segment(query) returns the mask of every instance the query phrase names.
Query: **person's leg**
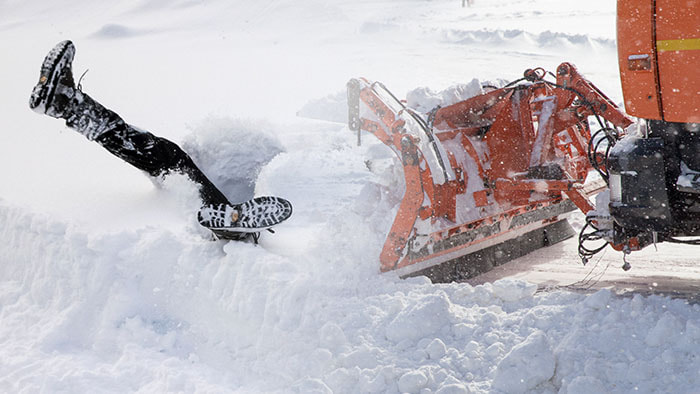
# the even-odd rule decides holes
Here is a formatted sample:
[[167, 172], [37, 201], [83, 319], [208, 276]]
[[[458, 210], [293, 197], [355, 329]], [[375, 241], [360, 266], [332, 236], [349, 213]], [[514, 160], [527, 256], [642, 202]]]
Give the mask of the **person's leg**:
[[159, 177], [174, 172], [184, 174], [199, 186], [199, 191], [203, 204], [229, 204], [228, 200], [223, 194], [203, 173], [194, 163], [188, 154], [183, 151], [178, 145], [164, 138], [156, 136], [149, 132], [141, 130], [125, 124], [101, 135], [94, 140], [116, 156], [154, 177]]
[[202, 172], [179, 146], [170, 141], [129, 125], [117, 114], [101, 105], [74, 85], [71, 68], [71, 64], [75, 49], [70, 41], [64, 41], [56, 46], [47, 56], [42, 66], [40, 83], [34, 88], [29, 106], [37, 112], [66, 120], [66, 125], [82, 134], [90, 140], [96, 141], [111, 153], [152, 176], [157, 177], [173, 172], [183, 173], [200, 186], [200, 194], [204, 204], [230, 204], [226, 197]]
[[223, 194], [203, 173], [186, 153], [176, 144], [166, 139], [127, 124], [119, 115], [104, 107], [82, 92], [77, 91], [74, 108], [66, 120], [67, 126], [74, 129], [84, 135], [89, 139], [96, 141], [111, 153], [137, 168], [154, 177], [159, 177], [174, 172], [185, 174], [200, 187], [200, 195], [204, 204], [229, 204], [228, 200]]

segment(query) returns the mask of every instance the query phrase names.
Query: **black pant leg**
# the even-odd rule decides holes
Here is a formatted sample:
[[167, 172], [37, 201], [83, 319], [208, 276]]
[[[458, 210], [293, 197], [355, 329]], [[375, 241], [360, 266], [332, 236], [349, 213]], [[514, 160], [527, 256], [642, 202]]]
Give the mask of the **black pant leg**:
[[117, 127], [99, 136], [95, 140], [111, 153], [137, 168], [142, 170], [154, 177], [159, 177], [174, 172], [186, 174], [191, 180], [200, 186], [200, 196], [205, 204], [212, 204], [229, 203], [228, 199], [222, 193], [202, 172], [194, 163], [190, 157], [176, 144], [164, 138], [156, 136], [149, 132], [137, 129], [121, 121]]

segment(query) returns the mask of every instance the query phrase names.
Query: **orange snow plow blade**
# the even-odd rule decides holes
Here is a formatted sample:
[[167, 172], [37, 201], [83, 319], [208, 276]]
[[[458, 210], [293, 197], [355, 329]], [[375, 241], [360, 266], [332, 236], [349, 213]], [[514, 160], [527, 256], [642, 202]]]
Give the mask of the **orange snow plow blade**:
[[349, 128], [358, 133], [369, 132], [392, 150], [403, 169], [405, 191], [380, 256], [381, 272], [395, 271], [401, 276], [427, 275], [434, 281], [452, 281], [471, 277], [509, 260], [570, 237], [574, 232], [562, 216], [577, 208], [586, 213], [594, 209], [589, 197], [606, 187], [605, 181], [588, 176], [592, 169], [589, 158], [596, 160], [596, 144], [592, 143], [588, 117], [596, 116], [600, 122], [624, 129], [632, 121], [568, 62], [557, 67], [556, 81], [547, 81], [543, 69], [527, 70], [519, 84], [510, 84], [444, 107], [436, 107], [425, 115], [407, 106], [380, 83], [356, 78], [348, 82]]

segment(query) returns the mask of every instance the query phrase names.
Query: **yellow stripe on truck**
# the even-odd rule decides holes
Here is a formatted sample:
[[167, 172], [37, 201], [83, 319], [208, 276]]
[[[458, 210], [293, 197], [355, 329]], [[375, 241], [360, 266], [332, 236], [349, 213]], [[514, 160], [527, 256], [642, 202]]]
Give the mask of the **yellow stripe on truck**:
[[663, 39], [656, 42], [657, 49], [659, 52], [668, 51], [700, 50], [700, 38], [695, 38], [691, 39], [664, 40]]

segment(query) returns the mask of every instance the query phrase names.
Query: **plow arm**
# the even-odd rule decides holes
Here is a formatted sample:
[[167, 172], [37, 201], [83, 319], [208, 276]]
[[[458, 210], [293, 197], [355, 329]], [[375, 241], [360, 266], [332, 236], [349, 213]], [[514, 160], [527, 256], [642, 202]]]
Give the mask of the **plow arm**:
[[428, 216], [432, 214], [431, 203], [425, 201], [427, 190], [433, 190], [456, 182], [456, 173], [446, 160], [447, 153], [420, 117], [409, 109], [380, 83], [372, 83], [363, 79], [354, 79], [348, 82], [349, 124], [350, 129], [358, 132], [358, 144], [361, 140], [360, 131], [368, 131], [392, 150], [403, 167], [405, 191], [396, 216], [380, 256], [381, 268], [383, 272], [397, 268], [401, 259], [405, 257], [407, 246], [414, 232], [415, 223], [421, 215]]

